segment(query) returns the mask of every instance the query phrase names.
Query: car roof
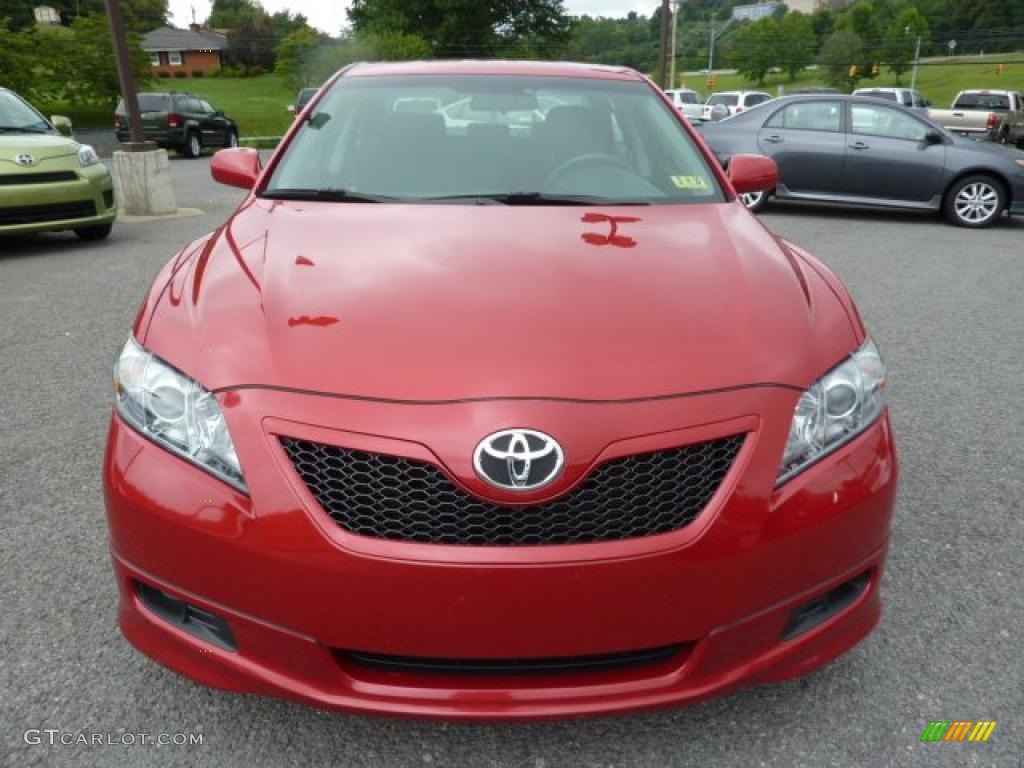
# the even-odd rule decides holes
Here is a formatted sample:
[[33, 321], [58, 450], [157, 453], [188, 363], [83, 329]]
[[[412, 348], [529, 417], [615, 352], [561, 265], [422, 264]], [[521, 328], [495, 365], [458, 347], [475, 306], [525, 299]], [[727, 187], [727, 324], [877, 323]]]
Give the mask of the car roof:
[[630, 68], [609, 66], [585, 63], [495, 60], [435, 60], [425, 61], [359, 63], [344, 71], [344, 77], [428, 75], [490, 75], [570, 77], [600, 79], [644, 81], [644, 77]]

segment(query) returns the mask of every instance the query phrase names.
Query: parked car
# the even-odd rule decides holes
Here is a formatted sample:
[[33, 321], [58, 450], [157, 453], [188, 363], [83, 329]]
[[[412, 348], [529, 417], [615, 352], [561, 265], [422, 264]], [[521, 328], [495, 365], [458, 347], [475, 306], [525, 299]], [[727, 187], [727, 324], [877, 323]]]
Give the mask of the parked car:
[[[941, 211], [953, 223], [967, 227], [983, 227], [995, 223], [1003, 212], [1024, 213], [1024, 153], [956, 137], [920, 114], [897, 105], [861, 97], [835, 96], [787, 96], [759, 109], [721, 123], [703, 125], [701, 133], [724, 165], [736, 154], [757, 153], [773, 158], [779, 166], [779, 184], [772, 193], [777, 199]], [[764, 205], [769, 195], [753, 195], [745, 200], [754, 210]]]
[[727, 116], [734, 116], [773, 98], [769, 93], [757, 91], [727, 91], [713, 93], [709, 96], [702, 109], [702, 119], [708, 121], [716, 119], [714, 107], [719, 106], [725, 107], [728, 111]]
[[79, 143], [61, 134], [54, 124], [65, 126], [70, 133], [70, 123], [66, 118], [54, 117], [49, 120], [13, 91], [0, 87], [0, 235], [69, 230], [84, 240], [100, 240], [110, 235], [117, 212], [111, 175], [91, 146]]
[[703, 99], [698, 92], [690, 89], [681, 88], [664, 91], [675, 107], [689, 120], [694, 121], [702, 119], [703, 115]]
[[869, 87], [854, 90], [852, 95], [870, 97], [893, 102], [910, 109], [925, 110], [931, 105], [917, 90], [907, 88], [885, 87]]
[[[238, 145], [238, 127], [234, 121], [201, 97], [185, 92], [138, 93], [138, 101], [146, 140], [155, 142], [160, 147], [174, 150], [185, 157], [194, 158], [199, 156], [205, 147], [234, 147]], [[122, 99], [115, 111], [115, 128], [118, 139], [123, 142], [128, 141], [130, 135], [126, 110]]]
[[936, 109], [929, 110], [930, 118], [952, 132], [971, 138], [985, 139], [1005, 144], [1016, 144], [1024, 150], [1024, 98], [1020, 93], [1012, 91], [970, 90], [958, 94], [950, 110]]
[[307, 87], [299, 90], [294, 103], [288, 106], [288, 111], [297, 116], [313, 98], [319, 89], [315, 87]]
[[[222, 226], [182, 249], [157, 277], [114, 369], [116, 394], [103, 471], [122, 632], [137, 648], [178, 672], [210, 685], [285, 697], [324, 708], [454, 719], [507, 719], [605, 714], [677, 704], [810, 672], [857, 645], [876, 625], [899, 470], [885, 398], [886, 367], [843, 285], [823, 263], [759, 224], [735, 195], [774, 185], [775, 164], [764, 157], [734, 155], [728, 176], [647, 78], [630, 70], [550, 62], [430, 61], [356, 65], [335, 78], [317, 103], [321, 120], [297, 125], [265, 169], [253, 148], [224, 149], [212, 158], [212, 176], [248, 195]], [[400, 99], [470, 100], [488, 118], [451, 133], [441, 113], [395, 110]], [[541, 102], [558, 103], [517, 133], [500, 116], [533, 112]]]

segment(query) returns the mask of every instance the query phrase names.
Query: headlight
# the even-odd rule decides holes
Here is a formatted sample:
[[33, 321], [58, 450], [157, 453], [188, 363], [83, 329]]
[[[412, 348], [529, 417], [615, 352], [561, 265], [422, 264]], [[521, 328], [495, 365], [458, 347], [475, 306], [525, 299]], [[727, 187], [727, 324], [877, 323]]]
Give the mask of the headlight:
[[852, 356], [824, 376], [803, 393], [796, 406], [777, 482], [781, 484], [865, 430], [880, 416], [884, 408], [885, 366], [873, 342], [869, 338]]
[[94, 148], [89, 145], [81, 145], [78, 151], [78, 156], [81, 167], [88, 167], [99, 163], [99, 158]]
[[147, 351], [132, 338], [128, 339], [114, 368], [114, 378], [117, 411], [128, 423], [149, 439], [243, 491], [247, 490], [239, 462], [221, 408], [213, 395], [196, 382], [168, 365]]

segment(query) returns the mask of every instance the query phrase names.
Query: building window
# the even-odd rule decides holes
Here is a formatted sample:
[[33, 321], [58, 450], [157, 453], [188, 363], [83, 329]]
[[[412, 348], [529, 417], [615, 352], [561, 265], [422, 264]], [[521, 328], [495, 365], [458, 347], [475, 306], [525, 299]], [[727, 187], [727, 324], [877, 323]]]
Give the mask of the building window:
[[152, 66], [157, 67], [161, 65], [160, 54], [156, 52], [150, 54], [150, 60]]
[[182, 52], [177, 51], [173, 51], [168, 53], [169, 61], [170, 66], [181, 66], [183, 62], [183, 57]]

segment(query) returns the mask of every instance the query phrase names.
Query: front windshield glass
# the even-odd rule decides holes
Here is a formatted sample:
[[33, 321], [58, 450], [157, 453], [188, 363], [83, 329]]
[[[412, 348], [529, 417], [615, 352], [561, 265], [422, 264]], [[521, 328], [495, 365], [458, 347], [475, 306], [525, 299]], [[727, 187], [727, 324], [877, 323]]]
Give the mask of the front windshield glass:
[[0, 91], [0, 131], [11, 132], [45, 133], [50, 131], [50, 126], [42, 116], [17, 96], [7, 91]]
[[530, 203], [529, 195], [549, 203], [573, 197], [610, 204], [718, 202], [725, 198], [711, 169], [670, 108], [644, 82], [562, 77], [474, 76], [420, 76], [367, 76], [342, 77], [320, 102], [289, 146], [262, 194], [269, 197], [317, 192], [334, 194], [332, 199], [379, 198], [413, 202], [458, 200]]

